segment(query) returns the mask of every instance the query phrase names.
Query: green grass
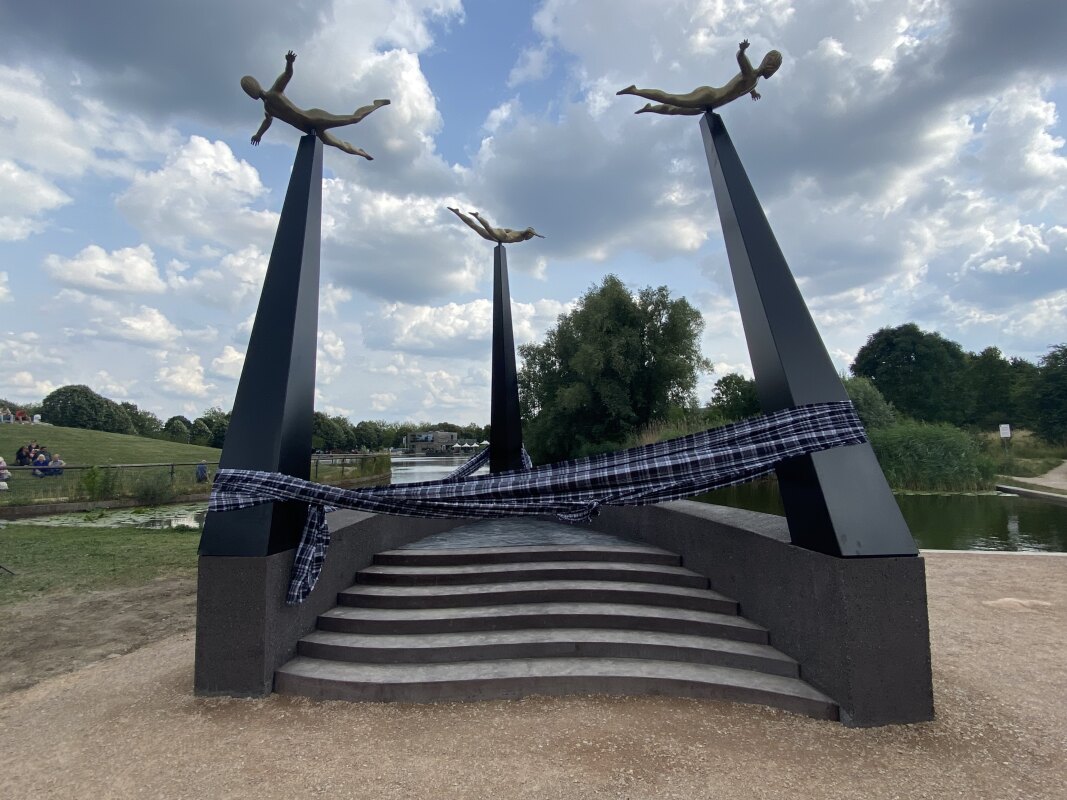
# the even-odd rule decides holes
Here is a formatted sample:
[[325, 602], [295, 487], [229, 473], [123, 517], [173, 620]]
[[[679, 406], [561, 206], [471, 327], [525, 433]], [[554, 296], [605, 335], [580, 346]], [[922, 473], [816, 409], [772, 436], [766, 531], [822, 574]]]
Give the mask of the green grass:
[[137, 436], [45, 425], [0, 424], [0, 452], [9, 465], [13, 465], [17, 449], [34, 439], [54, 454], [60, 454], [67, 465], [128, 464], [196, 462], [202, 459], [210, 463], [219, 461], [220, 449], [153, 439]]
[[0, 569], [0, 606], [48, 594], [64, 592], [79, 592], [141, 585], [159, 577], [195, 575], [200, 531], [152, 531], [129, 528], [38, 527], [11, 522], [0, 528], [0, 565], [15, 572], [14, 576]]

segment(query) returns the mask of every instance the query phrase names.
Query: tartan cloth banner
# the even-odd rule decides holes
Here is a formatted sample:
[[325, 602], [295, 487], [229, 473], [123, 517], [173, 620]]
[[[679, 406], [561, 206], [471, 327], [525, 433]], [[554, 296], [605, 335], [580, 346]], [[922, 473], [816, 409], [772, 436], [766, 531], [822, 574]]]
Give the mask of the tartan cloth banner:
[[850, 401], [798, 406], [707, 431], [641, 447], [522, 470], [425, 482], [353, 489], [325, 486], [278, 473], [223, 469], [215, 477], [208, 511], [224, 512], [276, 501], [297, 501], [309, 503], [308, 515], [294, 562], [287, 603], [301, 603], [315, 586], [331, 538], [325, 519], [326, 507], [356, 509], [370, 512], [422, 517], [473, 518], [553, 514], [565, 522], [581, 522], [596, 515], [600, 505], [644, 505], [679, 499], [768, 474], [782, 460], [835, 447], [867, 442], [866, 433]]
[[[481, 467], [489, 463], [491, 447], [487, 447], [461, 465], [442, 480], [451, 482], [471, 475]], [[521, 458], [524, 470], [532, 469], [533, 465], [532, 460], [524, 446], [521, 449]]]

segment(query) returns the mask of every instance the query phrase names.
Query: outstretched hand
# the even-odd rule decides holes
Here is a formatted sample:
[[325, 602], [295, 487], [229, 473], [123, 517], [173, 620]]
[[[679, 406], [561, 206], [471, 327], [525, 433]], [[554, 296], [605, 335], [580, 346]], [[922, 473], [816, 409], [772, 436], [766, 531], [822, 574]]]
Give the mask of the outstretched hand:
[[259, 146], [261, 139], [261, 135], [256, 133], [251, 139], [251, 144], [254, 146]]
[[762, 95], [758, 92], [753, 90], [751, 94], [753, 100], [756, 101], [760, 99]]
[[296, 58], [296, 54], [291, 50], [286, 53], [285, 59], [287, 63], [292, 64]]
[[744, 52], [750, 45], [749, 41], [745, 38], [738, 46], [740, 51]]

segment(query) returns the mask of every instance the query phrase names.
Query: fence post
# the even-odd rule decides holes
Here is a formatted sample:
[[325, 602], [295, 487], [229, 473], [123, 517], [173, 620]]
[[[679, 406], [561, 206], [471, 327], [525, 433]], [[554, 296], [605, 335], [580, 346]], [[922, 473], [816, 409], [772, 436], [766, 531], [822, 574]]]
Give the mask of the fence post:
[[170, 464], [170, 481], [173, 483], [175, 479], [175, 464], [171, 463], [173, 464]]

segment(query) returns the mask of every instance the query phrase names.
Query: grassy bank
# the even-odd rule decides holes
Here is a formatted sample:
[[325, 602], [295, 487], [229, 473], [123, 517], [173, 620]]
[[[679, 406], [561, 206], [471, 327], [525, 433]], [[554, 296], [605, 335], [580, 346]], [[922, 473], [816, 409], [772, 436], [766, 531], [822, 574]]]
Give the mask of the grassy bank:
[[54, 454], [59, 453], [68, 465], [130, 464], [196, 462], [202, 459], [210, 462], [217, 462], [221, 453], [219, 449], [129, 435], [47, 425], [0, 424], [0, 453], [11, 466], [18, 448], [34, 440]]
[[169, 530], [161, 531], [119, 528], [38, 527], [11, 522], [0, 527], [0, 564], [15, 574], [0, 570], [0, 606], [56, 592], [80, 592], [141, 585], [161, 576], [193, 576], [197, 565], [196, 552], [200, 536], [200, 530], [181, 531]]

